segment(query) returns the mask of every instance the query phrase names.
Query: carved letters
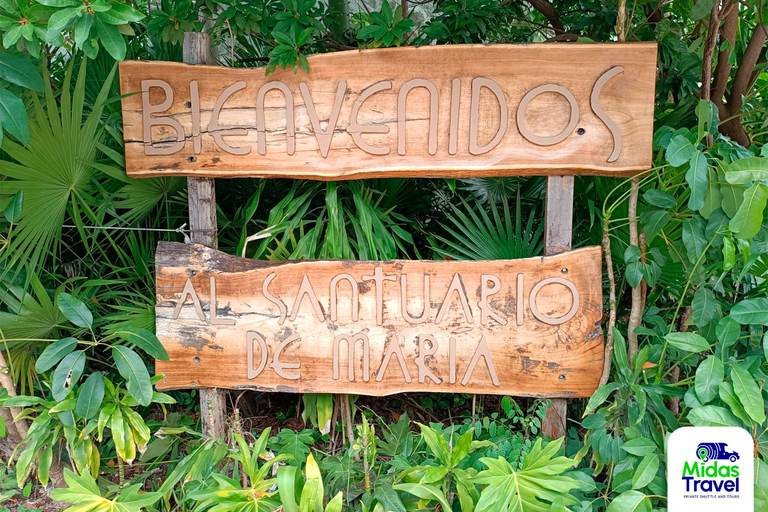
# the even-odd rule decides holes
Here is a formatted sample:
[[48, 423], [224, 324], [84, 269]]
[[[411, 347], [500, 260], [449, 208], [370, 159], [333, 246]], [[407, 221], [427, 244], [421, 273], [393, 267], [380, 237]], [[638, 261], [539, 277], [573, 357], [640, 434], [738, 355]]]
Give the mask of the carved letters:
[[651, 44], [447, 46], [338, 53], [312, 57], [310, 74], [279, 71], [265, 79], [259, 71], [190, 66], [169, 63], [125, 62], [120, 64], [128, 173], [132, 175], [151, 176], [167, 173], [206, 176], [275, 176], [348, 179], [360, 176], [441, 176], [576, 172], [612, 175], [632, 174], [650, 167], [656, 45]]
[[530, 394], [540, 396], [588, 396], [596, 385], [602, 363], [600, 248], [582, 249], [554, 257], [512, 261], [468, 262], [399, 261], [393, 262], [292, 262], [268, 264], [231, 257], [201, 246], [161, 243], [157, 254], [158, 278], [157, 331], [172, 360], [157, 363], [157, 372], [166, 374], [160, 389], [196, 385], [286, 390], [383, 394], [409, 390]]

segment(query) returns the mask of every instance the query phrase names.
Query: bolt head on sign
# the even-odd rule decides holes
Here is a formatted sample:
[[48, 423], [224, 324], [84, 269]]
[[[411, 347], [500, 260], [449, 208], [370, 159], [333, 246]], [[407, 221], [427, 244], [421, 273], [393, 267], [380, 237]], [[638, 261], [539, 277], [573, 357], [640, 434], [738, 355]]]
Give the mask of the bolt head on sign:
[[753, 512], [754, 508], [754, 441], [746, 430], [736, 427], [683, 427], [672, 433], [668, 441], [668, 463], [667, 467], [668, 489], [668, 508], [669, 512]]

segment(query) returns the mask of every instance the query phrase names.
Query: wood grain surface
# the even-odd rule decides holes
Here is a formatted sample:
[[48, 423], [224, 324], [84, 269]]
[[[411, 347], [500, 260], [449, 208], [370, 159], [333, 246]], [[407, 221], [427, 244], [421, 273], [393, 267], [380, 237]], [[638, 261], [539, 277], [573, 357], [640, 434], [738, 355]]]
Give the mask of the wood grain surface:
[[[589, 247], [554, 256], [519, 260], [479, 261], [301, 261], [276, 263], [238, 258], [204, 246], [161, 242], [157, 251], [157, 335], [169, 353], [170, 361], [157, 361], [156, 372], [164, 375], [157, 389], [211, 387], [296, 392], [348, 393], [380, 396], [408, 391], [478, 393], [544, 397], [589, 397], [597, 387], [603, 363], [601, 248]], [[350, 367], [349, 340], [355, 345]], [[366, 365], [365, 344], [370, 348]]]
[[263, 68], [240, 69], [161, 62], [120, 62], [120, 75], [127, 171], [130, 176], [284, 177], [329, 180], [381, 177], [467, 177], [538, 174], [542, 175], [583, 174], [629, 176], [652, 167], [653, 110], [657, 49], [654, 43], [608, 44], [549, 43], [524, 45], [453, 45], [338, 52], [309, 57], [310, 73], [281, 70], [266, 77]]

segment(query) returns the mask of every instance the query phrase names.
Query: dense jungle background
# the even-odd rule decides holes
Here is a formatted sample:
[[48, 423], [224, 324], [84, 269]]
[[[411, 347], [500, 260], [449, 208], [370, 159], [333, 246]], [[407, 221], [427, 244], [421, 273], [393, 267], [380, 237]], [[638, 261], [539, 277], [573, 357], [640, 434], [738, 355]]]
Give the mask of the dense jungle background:
[[[768, 186], [767, 2], [763, 0], [403, 0], [398, 4], [369, 0], [161, 0], [0, 0], [0, 241], [0, 384], [2, 391], [0, 510], [161, 511], [409, 512], [415, 510], [467, 512], [617, 512], [666, 510], [665, 441], [679, 426], [740, 426], [751, 432], [757, 453], [755, 511], [768, 511], [768, 335], [768, 225], [765, 221]], [[221, 66], [281, 68], [312, 74], [306, 55], [349, 49], [410, 45], [481, 43], [656, 41], [659, 45], [653, 170], [635, 179], [576, 177], [574, 246], [604, 246], [605, 329], [610, 365], [592, 399], [569, 401], [566, 438], [544, 439], [540, 430], [548, 401], [491, 396], [406, 394], [383, 398], [230, 392], [226, 437], [215, 439], [203, 432], [197, 391], [155, 392], [154, 359], [167, 357], [154, 334], [154, 252], [158, 240], [184, 241], [188, 210], [186, 178], [130, 179], [125, 174], [116, 62], [125, 59], [180, 61], [184, 32], [209, 31]], [[475, 259], [521, 258], [543, 254], [544, 177], [455, 180], [385, 179], [328, 183], [276, 179], [216, 181], [220, 250], [257, 259], [341, 258], [354, 259], [430, 258]]]

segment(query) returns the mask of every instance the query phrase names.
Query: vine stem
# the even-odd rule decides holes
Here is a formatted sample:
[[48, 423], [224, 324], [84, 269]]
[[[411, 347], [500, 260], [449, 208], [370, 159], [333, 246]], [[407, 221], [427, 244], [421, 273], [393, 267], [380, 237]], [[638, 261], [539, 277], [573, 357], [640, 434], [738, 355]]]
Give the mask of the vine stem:
[[607, 384], [610, 377], [613, 353], [614, 349], [614, 336], [613, 332], [616, 322], [616, 311], [617, 307], [616, 302], [616, 289], [615, 278], [612, 259], [611, 244], [609, 233], [609, 227], [610, 217], [605, 217], [603, 221], [603, 236], [602, 240], [607, 273], [609, 282], [609, 317], [607, 329], [604, 362], [603, 370], [600, 381], [601, 386]]
[[[631, 309], [627, 328], [628, 354], [628, 359], [631, 363], [638, 350], [638, 336], [634, 330], [640, 325], [642, 318], [642, 280], [636, 287], [632, 287], [631, 296]], [[630, 246], [635, 246], [640, 247], [640, 243], [637, 213], [637, 207], [639, 191], [639, 179], [635, 177], [631, 182], [631, 191], [628, 202], [629, 232], [629, 240]], [[641, 260], [645, 260], [644, 255], [641, 254]]]
[[[704, 257], [714, 241], [721, 233], [717, 232], [712, 238], [699, 256], [696, 262], [690, 272], [684, 288], [677, 305], [670, 324], [670, 330], [674, 328], [679, 312], [692, 281], [693, 274], [702, 262]], [[658, 384], [663, 376], [661, 368], [663, 364], [668, 346], [668, 341], [665, 340], [659, 360], [659, 369], [655, 381]]]
[[119, 481], [118, 484], [118, 493], [123, 490], [125, 480], [124, 465], [122, 458], [117, 454], [118, 474]]

